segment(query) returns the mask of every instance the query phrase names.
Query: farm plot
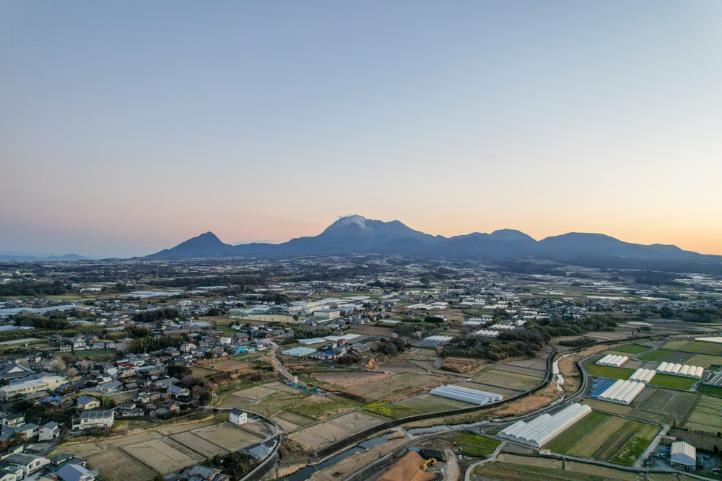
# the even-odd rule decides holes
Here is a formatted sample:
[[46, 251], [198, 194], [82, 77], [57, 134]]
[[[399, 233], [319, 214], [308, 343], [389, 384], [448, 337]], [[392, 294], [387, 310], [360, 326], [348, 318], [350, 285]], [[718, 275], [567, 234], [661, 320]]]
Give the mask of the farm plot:
[[722, 344], [698, 341], [673, 340], [666, 343], [663, 348], [697, 354], [704, 354], [716, 356], [722, 356]]
[[229, 423], [221, 423], [213, 425], [194, 429], [192, 433], [228, 451], [236, 451], [248, 446], [253, 445], [263, 439], [244, 430], [238, 428]]
[[382, 423], [382, 420], [372, 415], [361, 412], [352, 412], [342, 416], [301, 429], [290, 434], [289, 438], [300, 445], [301, 447], [310, 452], [316, 451], [335, 442], [362, 430]]
[[179, 470], [202, 461], [205, 457], [191, 450], [176, 442], [169, 440], [154, 440], [123, 447], [122, 449], [130, 455], [155, 471], [161, 473], [167, 473]]
[[702, 395], [698, 401], [684, 426], [687, 430], [716, 434], [722, 431], [722, 399], [710, 396]]
[[423, 394], [402, 401], [393, 403], [382, 401], [377, 401], [369, 403], [363, 408], [367, 411], [387, 417], [394, 418], [400, 418], [424, 413], [444, 411], [459, 409], [474, 406], [470, 404], [427, 394]]
[[[693, 408], [696, 400], [696, 395], [692, 393], [678, 392], [662, 389], [655, 389], [651, 395], [641, 403], [637, 410], [631, 415], [634, 417], [640, 417], [647, 420], [658, 420], [660, 417], [671, 422], [673, 420], [676, 425], [680, 425], [686, 420]], [[642, 415], [644, 412], [652, 414], [652, 418]]]
[[718, 356], [703, 354], [696, 354], [687, 360], [687, 364], [696, 366], [700, 366], [706, 369], [710, 368], [712, 366], [722, 366], [722, 356]]
[[190, 465], [197, 464], [210, 457], [253, 444], [262, 438], [226, 423], [220, 423], [209, 420], [173, 424], [133, 434], [104, 438], [83, 442], [73, 442], [62, 444], [55, 449], [52, 454], [67, 453], [85, 458], [91, 468], [98, 470], [103, 479], [110, 481], [150, 481], [159, 474], [163, 475]]
[[542, 376], [533, 375], [517, 372], [513, 372], [493, 367], [484, 371], [473, 379], [474, 382], [485, 384], [518, 391], [526, 391], [531, 389], [540, 383]]
[[665, 349], [657, 349], [641, 356], [640, 359], [645, 361], [660, 362], [670, 362], [683, 364], [687, 364], [687, 362], [693, 355], [692, 353]]
[[634, 373], [633, 369], [613, 367], [611, 366], [604, 366], [590, 363], [586, 363], [584, 366], [587, 372], [594, 377], [602, 377], [612, 379], [621, 379], [626, 380]]
[[650, 349], [649, 347], [638, 344], [626, 344], [621, 346], [617, 346], [610, 349], [610, 351], [619, 353], [630, 354], [638, 354], [646, 351]]
[[650, 382], [650, 385], [653, 385], [666, 388], [685, 391], [690, 389], [697, 381], [696, 379], [659, 373], [654, 376]]
[[658, 430], [657, 426], [598, 412], [593, 412], [550, 442], [547, 446], [551, 451], [574, 456], [592, 458], [623, 465], [632, 465], [652, 440]]
[[315, 374], [316, 378], [332, 386], [336, 386], [338, 390], [343, 391], [361, 399], [368, 401], [384, 400], [391, 401], [401, 400], [422, 392], [426, 392], [449, 381], [446, 377], [438, 375], [432, 375], [408, 372], [394, 374], [382, 373], [345, 373], [341, 374], [331, 373]]
[[190, 432], [182, 432], [177, 434], [171, 435], [171, 438], [177, 442], [202, 455], [208, 458], [210, 458], [216, 455], [223, 455], [228, 453], [228, 451], [217, 445]]

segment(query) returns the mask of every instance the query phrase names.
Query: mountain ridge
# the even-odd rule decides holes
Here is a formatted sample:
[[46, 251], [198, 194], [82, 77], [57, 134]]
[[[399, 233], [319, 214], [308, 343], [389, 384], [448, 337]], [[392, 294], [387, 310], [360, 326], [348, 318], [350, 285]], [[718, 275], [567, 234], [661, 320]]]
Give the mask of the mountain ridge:
[[626, 242], [605, 234], [574, 232], [552, 236], [537, 240], [522, 231], [514, 229], [499, 229], [489, 233], [476, 232], [449, 237], [428, 234], [410, 227], [398, 220], [386, 221], [368, 219], [359, 215], [341, 216], [316, 236], [297, 237], [282, 243], [256, 243], [233, 245], [224, 243], [210, 231], [186, 240], [175, 246], [143, 257], [148, 260], [235, 257], [283, 257], [323, 255], [344, 255], [358, 253], [394, 254], [427, 257], [470, 258], [496, 262], [532, 258], [584, 265], [611, 264], [618, 266], [639, 264], [662, 265], [666, 263], [683, 272], [692, 272], [705, 266], [722, 272], [722, 257], [687, 251], [673, 245], [661, 244], [641, 244]]

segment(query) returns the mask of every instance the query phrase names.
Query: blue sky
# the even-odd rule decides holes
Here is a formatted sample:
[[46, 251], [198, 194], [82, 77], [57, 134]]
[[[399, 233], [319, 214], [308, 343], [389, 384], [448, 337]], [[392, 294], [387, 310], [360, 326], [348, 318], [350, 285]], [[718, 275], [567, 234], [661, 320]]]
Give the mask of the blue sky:
[[426, 232], [450, 235], [513, 226], [538, 237], [570, 231], [604, 232], [630, 241], [674, 243], [705, 252], [722, 253], [722, 161], [722, 3], [715, 1], [423, 2], [65, 2], [17, 0], [0, 3], [0, 104], [0, 153], [2, 172], [0, 250], [126, 255], [146, 253], [210, 229], [227, 241], [274, 240], [317, 233], [337, 216], [354, 213], [387, 220], [398, 218]]

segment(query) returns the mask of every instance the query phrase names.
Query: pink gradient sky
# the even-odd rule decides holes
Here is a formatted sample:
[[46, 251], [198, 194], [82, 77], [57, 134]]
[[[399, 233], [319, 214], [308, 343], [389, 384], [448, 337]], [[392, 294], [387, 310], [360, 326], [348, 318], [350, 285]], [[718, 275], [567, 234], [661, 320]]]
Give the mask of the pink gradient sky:
[[0, 90], [0, 251], [128, 256], [150, 253], [211, 229], [227, 242], [258, 240], [282, 241], [295, 236], [316, 234], [340, 215], [356, 213], [385, 220], [398, 219], [419, 230], [443, 236], [515, 227], [537, 238], [572, 231], [601, 232], [635, 243], [672, 243], [701, 252], [722, 254], [722, 37], [722, 3], [716, 1], [560, 2], [545, 2], [363, 2], [354, 5], [335, 2], [219, 2], [212, 5], [174, 2], [71, 3], [12, 1], [0, 3], [0, 69], [4, 69]]

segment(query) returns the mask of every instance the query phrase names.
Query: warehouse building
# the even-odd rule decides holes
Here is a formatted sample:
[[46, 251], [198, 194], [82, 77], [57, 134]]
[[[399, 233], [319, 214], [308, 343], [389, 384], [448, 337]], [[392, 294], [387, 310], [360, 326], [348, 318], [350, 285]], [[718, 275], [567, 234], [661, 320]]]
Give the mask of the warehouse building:
[[598, 399], [625, 405], [631, 404], [636, 397], [646, 388], [644, 383], [631, 380], [618, 380], [598, 396]]
[[445, 385], [432, 389], [430, 392], [432, 395], [479, 405], [483, 405], [495, 402], [499, 402], [503, 399], [502, 395], [457, 385]]
[[629, 360], [628, 356], [607, 354], [598, 360], [595, 364], [607, 366], [620, 367]]
[[506, 428], [499, 433], [499, 436], [518, 442], [531, 445], [535, 447], [541, 447], [570, 427], [591, 412], [593, 410], [587, 405], [575, 403], [552, 415], [546, 413], [538, 416], [528, 423], [524, 421], [519, 421]]
[[656, 373], [656, 371], [651, 369], [639, 368], [631, 375], [630, 380], [632, 380], [645, 383], [649, 383]]
[[663, 362], [657, 366], [656, 371], [662, 373], [666, 374], [699, 379], [703, 378], [704, 370], [701, 366], [684, 365], [676, 363]]
[[696, 467], [696, 448], [693, 446], [683, 441], [676, 441], [671, 444], [671, 448], [670, 463], [674, 466], [678, 466], [688, 470], [694, 470]]

